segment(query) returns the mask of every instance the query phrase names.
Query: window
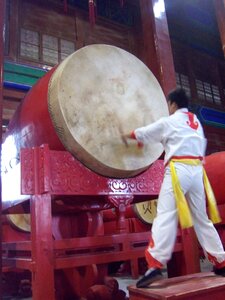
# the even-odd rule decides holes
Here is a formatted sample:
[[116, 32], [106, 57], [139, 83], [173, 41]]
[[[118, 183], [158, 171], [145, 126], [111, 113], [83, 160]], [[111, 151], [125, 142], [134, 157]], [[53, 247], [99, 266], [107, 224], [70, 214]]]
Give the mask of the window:
[[59, 54], [58, 43], [58, 39], [55, 37], [48, 35], [44, 34], [42, 37], [42, 48], [43, 62], [47, 63], [56, 64], [59, 62]]
[[62, 60], [66, 58], [69, 55], [75, 51], [74, 43], [73, 42], [62, 39], [60, 40], [61, 46], [61, 58]]
[[30, 30], [21, 29], [21, 35], [20, 52], [21, 56], [37, 60], [39, 59], [39, 37], [38, 33]]
[[20, 56], [28, 60], [37, 61], [45, 64], [54, 65], [60, 62], [64, 59], [69, 55], [75, 51], [75, 43], [71, 41], [59, 38], [55, 36], [44, 34], [34, 31], [22, 28], [20, 36]]
[[196, 79], [196, 84], [197, 92], [199, 99], [216, 104], [221, 105], [221, 100], [220, 96], [219, 89], [216, 85], [211, 84], [207, 82], [204, 82], [198, 79]]
[[213, 93], [214, 103], [215, 103], [220, 105], [221, 103], [221, 101], [219, 89], [217, 86], [213, 85], [211, 86], [212, 88], [212, 95]]
[[177, 87], [183, 88], [186, 92], [189, 97], [191, 94], [190, 86], [188, 76], [183, 74], [176, 73], [175, 76], [176, 74], [176, 79]]

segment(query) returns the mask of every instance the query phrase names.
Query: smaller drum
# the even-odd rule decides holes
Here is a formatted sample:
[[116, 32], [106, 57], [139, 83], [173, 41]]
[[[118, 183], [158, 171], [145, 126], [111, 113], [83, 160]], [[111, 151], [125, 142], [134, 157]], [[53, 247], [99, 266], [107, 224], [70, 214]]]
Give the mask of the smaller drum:
[[29, 232], [31, 231], [30, 214], [8, 214], [7, 217], [11, 225], [17, 229], [25, 232]]
[[155, 200], [144, 201], [146, 202], [140, 202], [133, 205], [133, 208], [136, 214], [141, 221], [147, 224], [152, 224], [155, 217], [156, 217], [157, 213], [157, 199], [153, 199]]

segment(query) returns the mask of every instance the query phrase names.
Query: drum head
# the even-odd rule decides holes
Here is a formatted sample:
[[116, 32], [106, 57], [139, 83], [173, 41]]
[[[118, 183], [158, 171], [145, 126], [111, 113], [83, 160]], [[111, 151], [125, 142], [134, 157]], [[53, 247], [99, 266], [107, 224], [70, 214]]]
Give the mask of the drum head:
[[153, 199], [155, 200], [151, 200], [143, 202], [135, 203], [133, 206], [134, 211], [140, 220], [144, 223], [148, 224], [152, 224], [155, 217], [156, 217], [157, 213], [157, 199]]
[[96, 44], [82, 48], [71, 55], [61, 63], [51, 77], [48, 90], [48, 101], [49, 111], [56, 131], [65, 148], [86, 166], [95, 172], [105, 176], [120, 178], [135, 176], [144, 170], [161, 155], [163, 149], [161, 144], [149, 144], [140, 149], [135, 141], [129, 141], [129, 148], [125, 145], [121, 138], [121, 133], [128, 133], [134, 129], [151, 123], [168, 114], [168, 110], [164, 94], [158, 82], [150, 70], [135, 56], [115, 46]]

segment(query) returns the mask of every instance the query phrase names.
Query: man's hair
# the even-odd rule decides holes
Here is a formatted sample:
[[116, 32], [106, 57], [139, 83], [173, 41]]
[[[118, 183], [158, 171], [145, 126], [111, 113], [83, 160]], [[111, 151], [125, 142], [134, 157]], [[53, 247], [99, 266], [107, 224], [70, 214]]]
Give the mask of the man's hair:
[[169, 93], [167, 98], [170, 103], [176, 103], [177, 107], [180, 108], [188, 108], [189, 99], [187, 95], [186, 94], [185, 90], [182, 88], [177, 88]]

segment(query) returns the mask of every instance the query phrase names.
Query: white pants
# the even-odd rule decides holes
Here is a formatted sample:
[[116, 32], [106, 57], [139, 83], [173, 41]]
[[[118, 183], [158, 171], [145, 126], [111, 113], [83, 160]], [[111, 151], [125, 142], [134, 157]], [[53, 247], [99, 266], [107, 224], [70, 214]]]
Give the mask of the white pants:
[[[207, 258], [209, 253], [215, 260], [215, 264], [225, 261], [225, 253], [219, 236], [214, 226], [207, 216], [206, 209], [205, 192], [203, 182], [203, 170], [202, 166], [198, 166], [184, 165], [186, 164], [176, 162], [175, 165], [176, 170], [184, 195], [185, 195], [189, 205], [193, 221], [196, 234], [200, 244], [202, 247]], [[152, 226], [152, 237], [154, 246], [147, 249], [151, 256], [164, 266], [171, 257], [176, 239], [178, 221], [177, 210], [172, 186], [170, 169], [168, 165], [165, 170], [164, 178], [158, 200], [157, 209], [157, 215]]]

